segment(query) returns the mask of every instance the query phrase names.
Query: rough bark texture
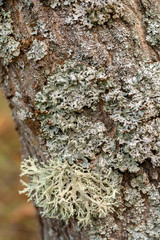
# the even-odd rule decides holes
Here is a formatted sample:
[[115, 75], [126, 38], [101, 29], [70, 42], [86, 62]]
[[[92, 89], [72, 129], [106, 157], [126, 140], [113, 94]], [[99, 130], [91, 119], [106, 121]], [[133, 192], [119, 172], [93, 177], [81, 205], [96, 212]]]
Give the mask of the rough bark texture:
[[[1, 75], [0, 82], [2, 91], [8, 100], [20, 139], [22, 147], [22, 158], [35, 157], [40, 161], [46, 161], [46, 140], [41, 137], [40, 123], [37, 119], [35, 112], [35, 96], [47, 83], [47, 78], [52, 75], [58, 65], [63, 65], [67, 59], [79, 63], [84, 63], [88, 66], [93, 66], [97, 69], [103, 67], [107, 75], [111, 77], [115, 83], [115, 91], [118, 87], [124, 94], [127, 84], [125, 79], [133, 79], [139, 76], [144, 88], [148, 86], [144, 81], [153, 80], [155, 85], [155, 89], [150, 89], [155, 91], [159, 80], [160, 42], [160, 20], [158, 16], [160, 12], [160, 0], [132, 0], [116, 1], [118, 5], [114, 4], [114, 1], [71, 1], [8, 0], [0, 2], [1, 6], [0, 25], [3, 30], [0, 34], [0, 55], [1, 59], [0, 71]], [[102, 219], [98, 219], [93, 223], [95, 228], [78, 229], [75, 219], [71, 219], [67, 225], [64, 221], [40, 217], [38, 208], [42, 239], [47, 240], [72, 239], [95, 240], [106, 239], [110, 240], [141, 239], [151, 240], [160, 239], [160, 209], [159, 180], [160, 168], [158, 148], [158, 130], [153, 131], [154, 127], [149, 131], [146, 124], [158, 126], [159, 113], [156, 104], [149, 104], [144, 106], [146, 113], [141, 124], [145, 131], [141, 133], [142, 148], [145, 144], [147, 149], [141, 149], [137, 154], [141, 152], [144, 157], [140, 156], [140, 160], [130, 159], [113, 161], [108, 163], [103, 162], [102, 167], [111, 167], [115, 175], [120, 178], [119, 186], [118, 205], [115, 212]], [[102, 101], [99, 101], [95, 116], [86, 106], [85, 114], [96, 121], [102, 121], [106, 128], [106, 133], [113, 140], [116, 136], [116, 128], [122, 130], [118, 126], [124, 123], [117, 120], [114, 113], [116, 106], [107, 107], [105, 112]], [[157, 147], [143, 143], [148, 139], [152, 139]], [[117, 148], [122, 148], [123, 142], [116, 140]], [[99, 163], [98, 156], [94, 160], [93, 169]], [[150, 147], [152, 155], [144, 156]], [[123, 106], [123, 100], [119, 99], [122, 108], [126, 108], [127, 104]], [[112, 92], [112, 88], [106, 91], [106, 95]], [[127, 99], [128, 103], [132, 97], [132, 93]], [[136, 99], [138, 105], [143, 99]], [[134, 142], [136, 138], [132, 137], [130, 141]], [[120, 165], [118, 161], [124, 161]], [[138, 145], [134, 146], [138, 150]], [[159, 93], [157, 89], [157, 97]]]

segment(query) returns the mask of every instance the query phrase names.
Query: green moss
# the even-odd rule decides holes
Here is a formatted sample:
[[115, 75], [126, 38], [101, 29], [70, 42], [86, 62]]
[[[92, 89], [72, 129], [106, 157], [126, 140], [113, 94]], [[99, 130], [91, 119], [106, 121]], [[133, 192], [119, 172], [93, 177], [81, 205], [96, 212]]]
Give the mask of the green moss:
[[10, 12], [6, 12], [2, 9], [0, 12], [0, 58], [2, 58], [5, 65], [6, 64], [10, 64], [8, 63], [12, 62], [13, 58], [19, 55], [20, 53], [20, 43], [14, 39], [13, 34], [14, 34], [13, 30], [11, 16]]
[[94, 217], [102, 218], [106, 217], [108, 213], [112, 212], [116, 203], [116, 195], [117, 191], [114, 183], [110, 181], [109, 177], [110, 173], [103, 175], [99, 173], [88, 169], [84, 169], [76, 164], [70, 165], [67, 162], [63, 163], [59, 161], [51, 160], [46, 164], [42, 164], [42, 166], [37, 165], [38, 160], [29, 158], [29, 159], [23, 161], [21, 165], [21, 170], [22, 172], [21, 176], [28, 175], [30, 179], [30, 183], [28, 184], [21, 180], [21, 181], [25, 187], [25, 189], [19, 193], [26, 193], [35, 203], [37, 207], [42, 207], [42, 215], [46, 217], [53, 218], [60, 218], [67, 221], [72, 217], [76, 218], [80, 226], [92, 225], [92, 221]]

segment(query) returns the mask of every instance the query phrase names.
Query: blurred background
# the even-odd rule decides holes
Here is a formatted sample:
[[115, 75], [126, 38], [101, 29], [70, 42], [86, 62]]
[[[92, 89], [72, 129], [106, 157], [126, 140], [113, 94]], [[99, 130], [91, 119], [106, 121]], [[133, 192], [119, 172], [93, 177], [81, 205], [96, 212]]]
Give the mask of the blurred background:
[[6, 100], [2, 94], [0, 89], [0, 240], [40, 240], [38, 229], [39, 228], [35, 210], [31, 202], [27, 202], [27, 197], [24, 195], [19, 195], [17, 190], [23, 189], [19, 181], [20, 167], [20, 147], [18, 135], [14, 128], [14, 123], [11, 116], [11, 112], [9, 108]]

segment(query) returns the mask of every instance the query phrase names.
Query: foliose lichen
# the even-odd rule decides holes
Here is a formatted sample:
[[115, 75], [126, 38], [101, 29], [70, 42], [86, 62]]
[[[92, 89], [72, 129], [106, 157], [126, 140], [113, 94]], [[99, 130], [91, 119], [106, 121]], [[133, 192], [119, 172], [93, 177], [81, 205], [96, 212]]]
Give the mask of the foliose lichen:
[[[37, 93], [35, 100], [35, 106], [37, 110], [37, 117], [41, 124], [42, 137], [46, 138], [46, 144], [48, 151], [52, 158], [67, 161], [71, 164], [74, 162], [79, 161], [83, 164], [89, 164], [89, 161], [95, 160], [97, 155], [99, 155], [101, 151], [101, 146], [105, 143], [107, 144], [109, 138], [106, 133], [106, 128], [104, 123], [100, 120], [94, 121], [94, 114], [96, 114], [97, 105], [102, 97], [104, 100], [105, 84], [106, 80], [110, 84], [111, 79], [107, 77], [103, 69], [96, 70], [94, 67], [88, 67], [84, 64], [80, 64], [70, 61], [61, 66], [48, 78], [48, 82], [46, 86], [44, 86], [41, 92]], [[89, 110], [89, 114], [87, 110]]]
[[31, 48], [27, 53], [27, 58], [28, 60], [32, 60], [37, 61], [41, 59], [46, 55], [47, 55], [47, 46], [45, 42], [44, 41], [40, 41], [36, 39], [35, 39], [32, 44], [31, 47]]
[[20, 44], [13, 36], [14, 34], [13, 29], [11, 16], [10, 12], [6, 12], [2, 9], [1, 8], [0, 15], [0, 58], [2, 58], [5, 65], [6, 64], [10, 64], [8, 63], [12, 62], [13, 58], [19, 55], [20, 53]]
[[33, 25], [33, 30], [31, 34], [34, 35], [38, 35], [40, 33], [43, 37], [47, 37], [48, 36], [48, 32], [46, 24], [41, 20], [37, 20], [37, 23], [34, 27]]
[[84, 1], [82, 0], [79, 1], [75, 0], [68, 0], [64, 1], [56, 0], [50, 0], [50, 7], [54, 9], [60, 6], [70, 6], [71, 8], [71, 12], [66, 20], [66, 23], [73, 24], [76, 22], [80, 22], [80, 23], [89, 27], [90, 28], [97, 24], [102, 25], [112, 19], [120, 18], [123, 14], [123, 11], [122, 0], [97, 0], [99, 1], [93, 0]]
[[[120, 209], [125, 213], [125, 218], [126, 222], [123, 222], [123, 226], [126, 230], [125, 237], [132, 240], [140, 240], [138, 239], [147, 240], [155, 240], [160, 238], [160, 232], [159, 228], [160, 220], [160, 207], [159, 209], [160, 201], [160, 196], [158, 188], [156, 188], [154, 184], [150, 183], [149, 178], [148, 180], [147, 174], [143, 173], [139, 173], [137, 177], [133, 178], [131, 182], [131, 187], [127, 187], [124, 192], [124, 208]], [[122, 219], [119, 212], [119, 219]], [[126, 224], [129, 223], [129, 225]]]
[[159, 12], [154, 12], [154, 14], [152, 10], [151, 10], [147, 12], [146, 15], [144, 19], [144, 21], [147, 25], [147, 33], [146, 38], [147, 42], [148, 42], [152, 45], [150, 46], [155, 46], [159, 53], [160, 53], [160, 16]]
[[[124, 170], [125, 166], [129, 171], [134, 172], [138, 171], [138, 163], [142, 163], [149, 158], [154, 166], [159, 166], [159, 148], [160, 138], [159, 134], [160, 130], [160, 122], [159, 115], [160, 111], [159, 104], [160, 98], [159, 94], [160, 88], [160, 65], [158, 62], [151, 64], [146, 64], [140, 67], [140, 69], [137, 74], [133, 77], [125, 79], [119, 84], [116, 83], [106, 96], [106, 100], [105, 109], [110, 112], [110, 116], [114, 121], [117, 126], [117, 133], [116, 137], [117, 147], [114, 151], [114, 154], [109, 155], [108, 160], [111, 166], [117, 166], [120, 170]], [[107, 153], [108, 145], [104, 145], [102, 149]]]
[[41, 163], [41, 167], [38, 163], [38, 160], [29, 158], [29, 159], [23, 161], [21, 165], [21, 176], [27, 175], [30, 179], [30, 183], [27, 183], [22, 180], [21, 181], [26, 188], [19, 193], [27, 193], [29, 200], [34, 200], [37, 207], [42, 207], [41, 215], [46, 217], [53, 218], [61, 218], [67, 222], [72, 217], [76, 218], [80, 226], [92, 225], [93, 218], [103, 218], [107, 216], [107, 214], [113, 211], [116, 204], [116, 195], [117, 191], [114, 183], [110, 181], [109, 177], [110, 173], [103, 175], [99, 172], [92, 171], [88, 169], [85, 169], [75, 164], [70, 165], [66, 162], [62, 162], [51, 159], [47, 164]]
[[[160, 63], [148, 64], [142, 66], [137, 74], [133, 77], [128, 78], [118, 82], [106, 76], [103, 69], [97, 70], [93, 67], [88, 67], [83, 64], [78, 64], [74, 62], [67, 62], [56, 70], [53, 75], [48, 78], [48, 84], [44, 86], [41, 92], [37, 93], [35, 100], [35, 106], [37, 110], [37, 117], [41, 123], [42, 137], [46, 139], [46, 144], [49, 154], [52, 158], [67, 161], [71, 164], [78, 161], [86, 166], [92, 161], [96, 161], [100, 166], [109, 166], [122, 171], [138, 172], [140, 164], [149, 158], [154, 166], [158, 166], [159, 162], [159, 154], [158, 150], [159, 146], [159, 97], [160, 85], [159, 81], [160, 75]], [[108, 136], [105, 123], [99, 115], [103, 115], [108, 112], [116, 124], [117, 130], [114, 139]], [[103, 103], [100, 113], [98, 113], [101, 100]]]
[[153, 5], [151, 9], [150, 6], [151, 5], [144, 1], [142, 1], [145, 8], [146, 9], [145, 14], [143, 18], [143, 21], [146, 25], [146, 39], [149, 44], [154, 47], [156, 47], [156, 52], [157, 50], [160, 55], [160, 21], [159, 6], [157, 1], [153, 1]]

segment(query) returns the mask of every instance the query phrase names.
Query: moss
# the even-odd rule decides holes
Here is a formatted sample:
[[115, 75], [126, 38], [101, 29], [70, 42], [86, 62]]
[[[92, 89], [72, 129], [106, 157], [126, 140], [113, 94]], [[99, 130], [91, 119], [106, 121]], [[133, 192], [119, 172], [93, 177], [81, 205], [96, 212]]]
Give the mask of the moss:
[[92, 225], [93, 218], [103, 218], [107, 216], [107, 214], [113, 211], [116, 204], [116, 195], [117, 191], [113, 182], [110, 181], [109, 177], [110, 173], [108, 171], [108, 175], [103, 176], [99, 173], [97, 173], [88, 169], [84, 169], [76, 164], [70, 165], [67, 162], [63, 163], [59, 161], [51, 160], [46, 164], [42, 164], [42, 166], [37, 165], [38, 160], [29, 158], [28, 160], [24, 160], [21, 165], [21, 169], [22, 173], [21, 176], [28, 175], [30, 179], [30, 183], [28, 184], [21, 180], [25, 188], [21, 193], [26, 193], [30, 198], [34, 200], [37, 207], [42, 207], [42, 215], [46, 217], [53, 218], [60, 218], [67, 221], [72, 217], [76, 218], [80, 226]]
[[2, 9], [0, 12], [0, 58], [2, 58], [4, 63], [4, 64], [8, 64], [16, 57], [20, 54], [20, 44], [16, 39], [15, 41], [14, 35], [12, 23], [11, 16], [10, 12], [6, 12]]

